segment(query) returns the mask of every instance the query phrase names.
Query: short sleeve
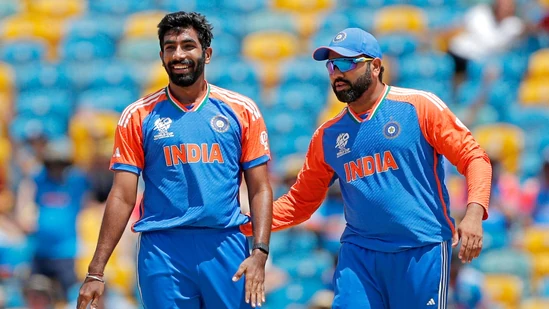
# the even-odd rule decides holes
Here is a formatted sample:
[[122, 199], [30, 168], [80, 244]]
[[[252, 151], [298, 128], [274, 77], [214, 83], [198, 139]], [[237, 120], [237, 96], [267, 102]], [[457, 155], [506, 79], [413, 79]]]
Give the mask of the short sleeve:
[[125, 121], [120, 120], [115, 133], [115, 137], [113, 153], [110, 164], [110, 169], [114, 171], [128, 171], [140, 175], [140, 174], [144, 167], [144, 155], [142, 137], [142, 130], [140, 118], [137, 117], [137, 113]]
[[248, 108], [244, 109], [242, 120], [242, 148], [241, 163], [244, 170], [260, 165], [270, 160], [270, 153], [268, 135], [264, 119], [254, 103], [254, 108]]

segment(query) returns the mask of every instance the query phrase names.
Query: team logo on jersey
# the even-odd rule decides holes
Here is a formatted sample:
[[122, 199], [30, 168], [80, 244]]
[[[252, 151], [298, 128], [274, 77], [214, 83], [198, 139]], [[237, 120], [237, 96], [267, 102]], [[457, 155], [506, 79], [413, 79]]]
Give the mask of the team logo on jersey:
[[400, 127], [399, 123], [395, 121], [390, 121], [384, 126], [383, 131], [384, 136], [388, 139], [392, 139], [397, 137], [400, 133], [401, 130]]
[[341, 32], [337, 34], [333, 40], [334, 43], [340, 42], [344, 40], [346, 38], [347, 34], [345, 32]]
[[154, 130], [158, 130], [158, 134], [154, 136], [154, 140], [162, 139], [164, 138], [173, 137], [174, 133], [168, 131], [172, 123], [171, 119], [167, 117], [163, 118], [160, 118], [155, 121], [154, 126]]
[[267, 151], [269, 149], [268, 140], [268, 136], [266, 131], [262, 131], [260, 135], [260, 143], [264, 146], [264, 150]]
[[350, 151], [350, 149], [345, 147], [347, 145], [349, 138], [349, 134], [347, 133], [340, 133], [336, 140], [336, 144], [335, 148], [338, 148], [339, 150], [337, 154], [337, 158], [349, 153]]
[[216, 131], [222, 133], [226, 132], [229, 128], [229, 121], [227, 117], [221, 115], [217, 115], [212, 118], [210, 123], [212, 128]]

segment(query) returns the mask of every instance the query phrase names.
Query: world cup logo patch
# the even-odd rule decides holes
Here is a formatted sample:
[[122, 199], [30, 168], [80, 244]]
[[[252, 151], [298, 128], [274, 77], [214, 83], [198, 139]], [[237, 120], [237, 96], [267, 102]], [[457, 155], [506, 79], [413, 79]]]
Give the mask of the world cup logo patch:
[[400, 127], [399, 123], [394, 121], [390, 121], [384, 126], [383, 131], [384, 136], [388, 139], [392, 139], [397, 137], [400, 133], [401, 130]]
[[217, 115], [212, 118], [210, 123], [212, 128], [216, 131], [222, 133], [226, 132], [229, 128], [229, 121], [227, 117], [221, 115]]

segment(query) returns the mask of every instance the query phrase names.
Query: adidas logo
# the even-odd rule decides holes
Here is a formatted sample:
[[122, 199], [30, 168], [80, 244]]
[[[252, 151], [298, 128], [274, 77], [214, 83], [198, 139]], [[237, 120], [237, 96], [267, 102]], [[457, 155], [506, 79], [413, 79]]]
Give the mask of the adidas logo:
[[432, 306], [436, 305], [434, 300], [432, 297], [427, 303], [426, 305], [431, 306]]

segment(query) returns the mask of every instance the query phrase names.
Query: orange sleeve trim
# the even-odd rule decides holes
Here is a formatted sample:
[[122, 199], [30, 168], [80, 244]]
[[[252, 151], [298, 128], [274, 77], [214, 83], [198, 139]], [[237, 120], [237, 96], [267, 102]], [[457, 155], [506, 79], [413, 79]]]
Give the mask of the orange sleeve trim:
[[439, 177], [438, 172], [437, 174], [438, 156], [436, 149], [433, 153], [434, 159], [434, 175], [436, 180], [437, 186], [438, 195], [442, 205], [444, 216], [451, 230], [453, 236], [455, 233], [455, 227], [450, 218], [448, 214], [448, 207], [445, 202], [444, 199], [442, 188], [442, 184]]

